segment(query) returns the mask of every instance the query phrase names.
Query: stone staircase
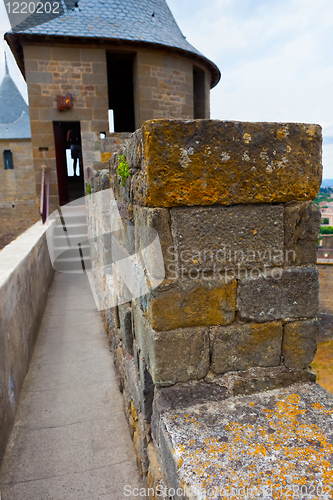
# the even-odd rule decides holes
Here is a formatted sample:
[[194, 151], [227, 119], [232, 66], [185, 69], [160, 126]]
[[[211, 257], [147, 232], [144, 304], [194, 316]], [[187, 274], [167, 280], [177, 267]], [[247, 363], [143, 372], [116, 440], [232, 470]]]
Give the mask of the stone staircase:
[[90, 247], [88, 237], [88, 230], [86, 217], [85, 206], [67, 207], [59, 212], [56, 218], [53, 239], [55, 253], [58, 255], [53, 264], [54, 269], [59, 272], [68, 273], [81, 273], [91, 268], [90, 253]]

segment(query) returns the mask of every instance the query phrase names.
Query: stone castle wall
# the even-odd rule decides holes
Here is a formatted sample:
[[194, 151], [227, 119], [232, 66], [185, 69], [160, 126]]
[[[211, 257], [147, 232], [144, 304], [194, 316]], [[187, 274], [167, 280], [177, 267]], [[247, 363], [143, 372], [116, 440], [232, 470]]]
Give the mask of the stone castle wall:
[[[28, 88], [29, 104], [32, 138], [32, 143], [37, 192], [40, 193], [40, 181], [42, 164], [50, 168], [50, 213], [58, 207], [58, 186], [53, 125], [53, 121], [79, 121], [81, 129], [83, 160], [86, 167], [100, 160], [100, 152], [91, 148], [91, 136], [95, 137], [97, 132], [108, 130], [108, 103], [106, 61], [106, 50], [70, 47], [25, 45], [24, 50], [26, 77]], [[64, 95], [69, 92], [73, 95], [73, 108], [65, 111], [57, 111], [57, 95]]]
[[[187, 490], [187, 498], [207, 498], [193, 495], [193, 481], [186, 477], [183, 461], [182, 434], [194, 444], [195, 438], [195, 409], [200, 404], [201, 425], [209, 419], [208, 405], [226, 405], [236, 397], [306, 383], [314, 387], [315, 376], [310, 366], [315, 354], [319, 329], [317, 317], [319, 288], [316, 255], [321, 213], [313, 202], [321, 184], [321, 129], [316, 125], [293, 124], [162, 120], [148, 122], [130, 138], [121, 152], [125, 155], [132, 175], [123, 183], [117, 172], [119, 152], [110, 159], [110, 171], [99, 172], [93, 184], [93, 194], [111, 188], [116, 201], [89, 205], [89, 216], [92, 244], [92, 258], [98, 278], [99, 297], [121, 296], [123, 303], [107, 308], [107, 300], [103, 313], [124, 398], [124, 409], [127, 416], [140, 469], [148, 487], [162, 483], [175, 488], [182, 486]], [[140, 256], [141, 262], [150, 262], [146, 272], [150, 290], [145, 292], [139, 266], [134, 266], [130, 280], [110, 264], [119, 258], [119, 244], [124, 254]], [[149, 252], [152, 239], [149, 228], [158, 234], [163, 257], [162, 264], [156, 252]], [[110, 222], [110, 211], [119, 211], [121, 222]], [[131, 290], [132, 283], [142, 283], [142, 293]], [[116, 243], [111, 235], [115, 230], [120, 235]], [[196, 481], [202, 489], [205, 483], [202, 477]], [[176, 421], [180, 414], [182, 419], [179, 428]]]
[[[30, 139], [19, 139], [7, 140], [0, 140], [1, 167], [0, 170], [0, 215], [1, 219], [0, 238], [0, 249], [19, 235], [34, 223], [39, 220], [38, 203], [36, 192], [31, 143]], [[10, 150], [13, 155], [14, 168], [4, 170], [3, 150]]]
[[189, 119], [193, 118], [193, 63], [189, 60], [147, 50], [138, 52], [135, 62], [134, 71], [134, 86], [136, 94], [136, 127], [140, 128], [145, 121], [153, 119], [170, 118], [176, 118]]
[[[108, 46], [89, 48], [61, 45], [35, 45], [23, 44], [26, 79], [28, 87], [34, 166], [36, 174], [37, 195], [40, 193], [40, 178], [42, 165], [50, 166], [51, 180], [50, 194], [51, 212], [58, 206], [58, 181], [57, 177], [53, 122], [61, 121], [80, 121], [83, 158], [86, 180], [88, 168], [92, 171], [100, 167], [104, 160], [99, 147], [95, 147], [97, 133], [109, 131], [108, 119], [107, 51], [115, 51], [114, 46]], [[121, 52], [135, 54], [133, 66], [133, 80], [136, 129], [140, 127], [146, 120], [154, 118], [171, 118], [192, 119], [194, 114], [193, 77], [193, 61], [184, 57], [171, 54], [162, 50], [147, 50], [135, 46], [124, 49], [117, 48], [117, 53]], [[207, 69], [201, 67], [205, 80], [205, 89], [203, 117], [209, 118], [209, 103], [210, 77]], [[63, 111], [57, 111], [57, 95], [64, 95], [69, 92], [73, 95], [73, 108]]]
[[20, 394], [28, 369], [47, 301], [48, 291], [54, 276], [54, 270], [50, 261], [46, 238], [46, 226], [39, 222], [31, 227], [16, 240], [12, 242], [0, 252], [0, 297], [1, 317], [0, 340], [0, 461], [1, 464], [6, 448], [7, 442], [13, 426]]

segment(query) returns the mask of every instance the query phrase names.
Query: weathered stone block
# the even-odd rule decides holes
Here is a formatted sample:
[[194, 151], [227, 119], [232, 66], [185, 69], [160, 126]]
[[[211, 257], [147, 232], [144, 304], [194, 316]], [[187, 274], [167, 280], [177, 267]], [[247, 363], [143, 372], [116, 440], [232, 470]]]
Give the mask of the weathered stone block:
[[147, 484], [148, 488], [153, 488], [153, 490], [156, 490], [157, 485], [161, 483], [162, 478], [161, 471], [158, 463], [155, 449], [152, 443], [148, 443], [147, 452], [149, 464], [149, 466], [147, 478]]
[[109, 170], [103, 170], [100, 172], [99, 181], [99, 188], [100, 190], [104, 190], [109, 189], [110, 179], [109, 174]]
[[283, 362], [287, 368], [294, 369], [302, 369], [307, 367], [313, 360], [317, 350], [317, 342], [319, 334], [319, 322], [317, 318], [307, 320], [288, 323], [284, 325], [284, 331], [282, 347]]
[[124, 391], [127, 397], [127, 403], [134, 406], [137, 412], [141, 411], [141, 397], [139, 385], [139, 377], [134, 358], [126, 354], [123, 360], [124, 362]]
[[144, 159], [142, 175], [138, 181], [139, 189], [134, 193], [139, 205], [165, 207], [192, 205], [232, 204], [249, 203], [277, 203], [295, 200], [304, 201], [314, 199], [320, 189], [322, 171], [321, 158], [321, 129], [318, 125], [300, 124], [234, 122], [209, 120], [195, 120], [186, 122], [174, 120], [147, 121], [143, 126], [143, 151]]
[[127, 304], [123, 304], [118, 306], [119, 317], [121, 337], [122, 337], [124, 347], [130, 355], [133, 355], [133, 343], [132, 320], [132, 311], [131, 306]]
[[292, 265], [299, 265], [316, 264], [317, 258], [318, 241], [321, 219], [321, 214], [318, 206], [311, 202], [297, 203], [293, 202], [285, 206], [284, 226], [285, 230], [285, 244], [287, 260], [287, 264]]
[[139, 359], [140, 381], [141, 408], [142, 414], [144, 419], [150, 421], [152, 413], [152, 407], [154, 396], [154, 384], [151, 376], [147, 368], [145, 361], [143, 361], [140, 355]]
[[205, 378], [205, 382], [214, 386], [218, 385], [226, 390], [226, 397], [235, 396], [242, 394], [252, 394], [257, 392], [261, 392], [289, 386], [296, 383], [316, 382], [316, 376], [311, 367], [300, 370], [293, 370], [287, 369], [283, 364], [275, 367], [254, 367], [247, 370], [230, 372], [220, 375], [214, 374], [211, 370]]
[[283, 217], [284, 209], [283, 205], [239, 205], [227, 207], [219, 206], [214, 207], [174, 208], [170, 209], [171, 227], [175, 250], [175, 254], [166, 256], [167, 262], [173, 263], [175, 269], [183, 275], [185, 269], [186, 273], [194, 274], [198, 268], [204, 273], [215, 272], [227, 267], [230, 272], [233, 268], [236, 272], [239, 265], [243, 267], [261, 269], [265, 266], [270, 267], [283, 264], [284, 229], [283, 224]]
[[277, 322], [258, 324], [253, 323], [239, 324], [235, 324], [224, 327], [215, 327], [211, 329], [211, 370], [215, 373], [224, 373], [230, 371], [246, 370], [252, 367], [259, 367], [278, 366], [280, 362], [282, 337], [283, 328], [281, 323]]
[[149, 317], [151, 322], [152, 328], [157, 331], [165, 331], [180, 328], [197, 326], [226, 325], [232, 322], [235, 316], [236, 294], [237, 283], [235, 279], [224, 279], [219, 281], [189, 280], [180, 280], [176, 282], [171, 281], [164, 283], [157, 289], [153, 292], [148, 304]]
[[314, 372], [311, 368], [300, 370], [289, 370], [282, 366], [272, 368], [259, 368], [242, 372], [237, 372], [237, 376], [234, 377], [233, 388], [233, 396], [253, 394], [285, 387], [298, 383], [316, 383], [316, 376]]
[[[166, 483], [176, 488], [180, 483], [185, 491], [185, 498], [274, 498], [273, 492], [282, 491], [278, 498], [286, 498], [290, 489], [298, 490], [299, 483], [293, 483], [294, 478], [306, 478], [308, 485], [330, 484], [326, 478], [330, 476], [332, 469], [332, 396], [317, 384], [295, 384], [292, 388], [268, 391], [250, 396], [233, 398], [220, 402], [208, 402], [194, 407], [166, 412], [160, 417], [160, 441], [168, 477]], [[290, 481], [281, 481], [281, 473], [284, 479], [290, 477]], [[306, 498], [308, 495], [299, 494], [298, 498]]]
[[167, 264], [169, 253], [173, 248], [173, 244], [170, 227], [170, 218], [168, 209], [149, 208], [134, 206], [134, 213], [135, 239], [135, 251], [137, 252], [143, 249], [147, 249], [152, 242], [152, 238], [156, 235], [149, 229], [154, 229], [157, 233], [161, 247], [164, 263], [162, 263], [158, 255], [154, 253], [151, 256], [150, 262], [151, 272], [154, 278], [163, 278], [170, 274]]
[[129, 221], [133, 221], [133, 207], [131, 204], [123, 202], [118, 202], [117, 205], [120, 217], [122, 218], [120, 219], [125, 219]]
[[180, 382], [202, 378], [207, 374], [209, 366], [209, 329], [199, 327], [178, 329], [165, 332], [157, 332], [153, 330], [136, 303], [133, 309], [134, 317], [135, 334], [143, 357], [153, 381], [156, 386], [168, 386]]
[[145, 475], [148, 471], [148, 467], [149, 465], [147, 452], [148, 440], [148, 435], [146, 426], [141, 413], [137, 412], [137, 420], [136, 424], [139, 441], [138, 451], [139, 451], [139, 459], [140, 474]]
[[280, 274], [276, 278], [269, 276], [261, 275], [255, 279], [239, 279], [237, 298], [237, 308], [241, 319], [247, 319], [260, 322], [271, 321], [282, 319], [310, 318], [316, 316], [319, 305], [319, 293], [318, 270], [314, 267], [300, 267], [280, 270]]

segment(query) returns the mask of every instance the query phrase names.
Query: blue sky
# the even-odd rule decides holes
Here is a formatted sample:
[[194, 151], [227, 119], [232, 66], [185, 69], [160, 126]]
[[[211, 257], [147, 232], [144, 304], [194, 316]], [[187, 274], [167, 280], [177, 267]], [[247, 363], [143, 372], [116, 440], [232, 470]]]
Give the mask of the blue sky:
[[[297, 122], [319, 123], [323, 127], [324, 143], [324, 178], [333, 178], [333, 0], [226, 0], [166, 0], [187, 40], [218, 65], [222, 73], [222, 80], [211, 93], [211, 117], [216, 119], [231, 120]], [[10, 71], [20, 89], [26, 97], [25, 84], [10, 54], [8, 55]], [[1, 40], [8, 27], [3, 2], [0, 4], [0, 20]], [[0, 58], [0, 80], [4, 75], [3, 54], [1, 49]], [[5, 49], [5, 42], [1, 41], [1, 47]]]

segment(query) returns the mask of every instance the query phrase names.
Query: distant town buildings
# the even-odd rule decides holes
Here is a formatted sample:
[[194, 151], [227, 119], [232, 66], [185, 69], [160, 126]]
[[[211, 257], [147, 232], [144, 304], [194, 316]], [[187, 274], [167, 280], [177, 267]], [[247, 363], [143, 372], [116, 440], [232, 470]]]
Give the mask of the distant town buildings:
[[322, 225], [326, 225], [333, 226], [333, 202], [328, 202], [330, 203], [325, 203], [325, 206], [320, 208], [321, 214], [321, 219]]

